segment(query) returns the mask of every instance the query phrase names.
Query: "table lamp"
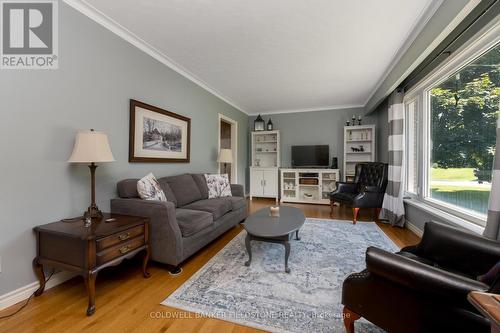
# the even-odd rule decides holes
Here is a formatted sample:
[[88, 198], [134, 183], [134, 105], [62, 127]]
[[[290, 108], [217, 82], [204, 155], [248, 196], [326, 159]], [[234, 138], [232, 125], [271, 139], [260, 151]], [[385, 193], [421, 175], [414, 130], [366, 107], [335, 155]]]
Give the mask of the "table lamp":
[[104, 215], [98, 208], [95, 202], [95, 171], [98, 166], [94, 163], [107, 162], [112, 162], [114, 159], [109, 144], [107, 136], [104, 132], [96, 131], [93, 129], [88, 130], [81, 130], [77, 133], [74, 146], [73, 151], [68, 161], [70, 163], [90, 163], [88, 167], [89, 167], [91, 175], [91, 204], [83, 215], [84, 219], [91, 218], [100, 218]]
[[[224, 173], [227, 173], [227, 163], [233, 163], [233, 158], [231, 149], [220, 149], [218, 160], [219, 163], [223, 163], [224, 165]], [[228, 175], [229, 177], [231, 176], [229, 175]]]

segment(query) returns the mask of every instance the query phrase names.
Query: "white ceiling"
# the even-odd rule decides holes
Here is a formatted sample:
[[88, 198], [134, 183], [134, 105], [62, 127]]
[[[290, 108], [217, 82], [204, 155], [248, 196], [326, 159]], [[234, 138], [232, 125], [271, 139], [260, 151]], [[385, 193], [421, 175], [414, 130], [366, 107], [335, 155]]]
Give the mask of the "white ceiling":
[[142, 1], [132, 0], [89, 0], [83, 1], [67, 0], [85, 5], [87, 11], [99, 12], [100, 21], [106, 20], [118, 34], [133, 36], [138, 46], [149, 51], [179, 72], [248, 114], [363, 106], [396, 60], [406, 48], [440, 1], [434, 0], [253, 0], [157, 0]]

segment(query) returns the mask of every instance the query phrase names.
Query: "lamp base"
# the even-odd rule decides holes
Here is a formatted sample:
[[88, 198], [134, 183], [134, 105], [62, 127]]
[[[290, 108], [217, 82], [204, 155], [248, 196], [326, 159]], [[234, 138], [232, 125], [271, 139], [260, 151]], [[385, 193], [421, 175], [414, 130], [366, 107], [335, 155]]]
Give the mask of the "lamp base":
[[88, 207], [87, 211], [84, 212], [83, 217], [85, 219], [89, 217], [92, 219], [93, 218], [101, 218], [103, 217], [103, 213], [100, 211], [96, 205], [92, 205]]

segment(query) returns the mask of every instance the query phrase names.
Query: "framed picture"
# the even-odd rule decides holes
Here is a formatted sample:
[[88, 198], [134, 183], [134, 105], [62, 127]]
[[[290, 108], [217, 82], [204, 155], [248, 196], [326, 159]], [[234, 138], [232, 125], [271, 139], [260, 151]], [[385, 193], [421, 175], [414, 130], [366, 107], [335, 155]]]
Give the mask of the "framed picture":
[[129, 146], [129, 162], [179, 162], [188, 163], [190, 160], [190, 128], [191, 122], [190, 118], [144, 103], [130, 99], [130, 123]]

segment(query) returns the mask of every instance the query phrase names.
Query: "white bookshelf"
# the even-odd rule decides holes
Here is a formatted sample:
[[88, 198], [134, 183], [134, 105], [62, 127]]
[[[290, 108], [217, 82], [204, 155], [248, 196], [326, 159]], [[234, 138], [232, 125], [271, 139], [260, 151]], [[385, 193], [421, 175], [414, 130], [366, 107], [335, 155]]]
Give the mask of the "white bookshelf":
[[360, 125], [356, 126], [344, 126], [344, 152], [343, 175], [344, 181], [349, 181], [354, 178], [355, 166], [358, 163], [375, 161], [375, 141], [376, 137], [375, 132], [375, 125]]
[[273, 131], [257, 131], [251, 132], [251, 156], [250, 179], [250, 200], [254, 197], [260, 197], [275, 198], [278, 202], [279, 190], [278, 186], [279, 174], [279, 169], [281, 160], [280, 141], [280, 133], [277, 129]]
[[280, 169], [281, 179], [280, 185], [281, 198], [281, 202], [289, 202], [321, 204], [329, 204], [329, 196], [330, 192], [336, 189], [336, 182], [340, 180], [340, 171], [337, 169]]

